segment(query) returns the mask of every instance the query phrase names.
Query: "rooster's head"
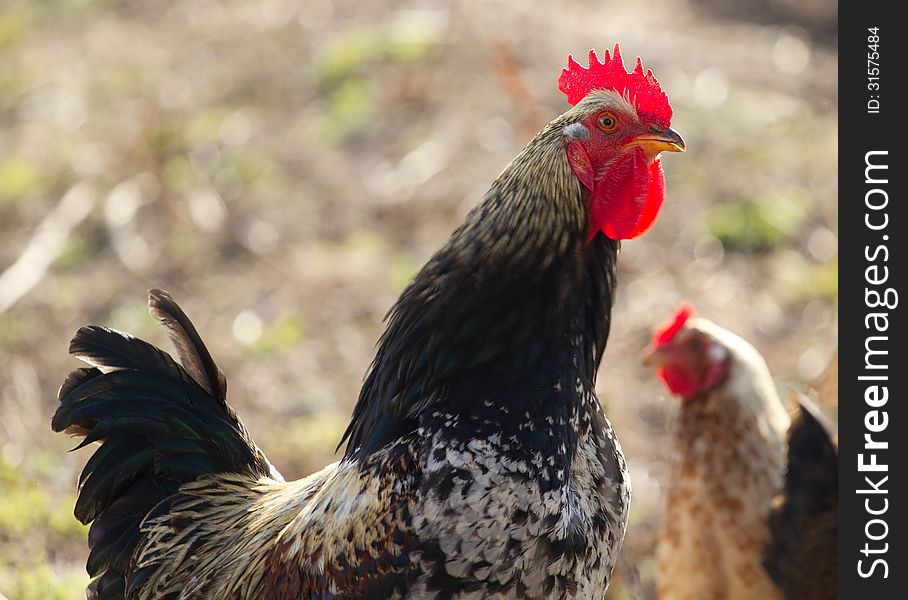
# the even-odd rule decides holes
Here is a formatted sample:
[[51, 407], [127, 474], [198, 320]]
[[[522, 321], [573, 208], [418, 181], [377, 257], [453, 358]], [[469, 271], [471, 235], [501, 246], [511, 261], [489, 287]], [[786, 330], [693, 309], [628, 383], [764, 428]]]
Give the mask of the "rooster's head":
[[568, 161], [573, 172], [590, 194], [590, 238], [600, 231], [613, 240], [634, 238], [645, 232], [653, 223], [663, 202], [665, 183], [659, 156], [662, 151], [679, 152], [686, 150], [680, 135], [670, 127], [672, 112], [668, 99], [650, 70], [645, 72], [638, 56], [635, 70], [628, 72], [624, 66], [617, 43], [611, 56], [606, 50], [603, 62], [599, 61], [594, 50], [589, 51], [589, 68], [582, 67], [571, 57], [559, 80], [559, 86], [574, 108], [566, 114], [570, 121], [562, 130]]

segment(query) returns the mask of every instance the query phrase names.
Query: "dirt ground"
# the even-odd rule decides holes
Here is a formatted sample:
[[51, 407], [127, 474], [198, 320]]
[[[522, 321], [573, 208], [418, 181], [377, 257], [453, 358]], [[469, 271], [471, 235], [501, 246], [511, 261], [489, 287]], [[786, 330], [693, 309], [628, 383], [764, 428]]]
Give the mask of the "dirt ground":
[[13, 600], [75, 598], [85, 583], [86, 530], [71, 517], [77, 476], [90, 451], [66, 452], [75, 443], [49, 431], [57, 387], [77, 362], [66, 355], [69, 337], [83, 323], [107, 324], [166, 346], [165, 335], [145, 311], [145, 290], [164, 286], [184, 305], [228, 377], [231, 401], [269, 457], [289, 479], [331, 462], [388, 309], [398, 293], [534, 132], [568, 107], [555, 82], [568, 56], [621, 43], [628, 64], [639, 53], [668, 91], [688, 153], [664, 157], [668, 195], [659, 221], [646, 236], [623, 245], [618, 299], [597, 389], [629, 458], [634, 490], [630, 528], [610, 599], [654, 599], [652, 548], [658, 525], [674, 403], [638, 360], [652, 330], [683, 299], [692, 300], [700, 314], [750, 339], [764, 354], [782, 390], [801, 389], [821, 372], [834, 351], [837, 283], [835, 2], [652, 0], [646, 3], [509, 1], [315, 0], [216, 1], [0, 0], [0, 475], [0, 591]]

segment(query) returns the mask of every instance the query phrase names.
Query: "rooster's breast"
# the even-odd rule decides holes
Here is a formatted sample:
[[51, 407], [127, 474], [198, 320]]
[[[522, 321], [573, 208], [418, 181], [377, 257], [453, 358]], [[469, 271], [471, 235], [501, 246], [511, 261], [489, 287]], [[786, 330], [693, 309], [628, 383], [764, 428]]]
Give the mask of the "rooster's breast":
[[438, 427], [424, 433], [422, 485], [418, 493], [419, 514], [414, 515], [413, 528], [417, 542], [411, 559], [416, 576], [409, 595], [414, 598], [454, 597], [547, 598], [602, 598], [624, 537], [630, 490], [625, 461], [617, 440], [595, 397], [590, 392], [567, 419], [545, 418], [538, 422], [530, 418], [513, 432], [493, 418], [469, 424], [478, 429], [479, 434], [469, 439], [458, 436], [469, 416], [437, 413]]

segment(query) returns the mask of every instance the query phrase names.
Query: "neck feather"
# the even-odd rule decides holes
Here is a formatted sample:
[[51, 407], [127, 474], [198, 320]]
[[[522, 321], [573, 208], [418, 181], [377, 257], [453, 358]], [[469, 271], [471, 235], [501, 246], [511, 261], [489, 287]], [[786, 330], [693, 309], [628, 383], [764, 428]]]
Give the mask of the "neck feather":
[[540, 133], [500, 175], [482, 201], [405, 290], [389, 314], [388, 322], [345, 435], [348, 456], [362, 457], [415, 430], [422, 412], [449, 409], [475, 392], [475, 402], [492, 387], [497, 391], [495, 402], [519, 401], [518, 390], [535, 385], [548, 374], [573, 390], [577, 378], [591, 391], [608, 334], [618, 243], [600, 234], [586, 243], [588, 220], [586, 192], [568, 167], [561, 135], [563, 124], [556, 120]]

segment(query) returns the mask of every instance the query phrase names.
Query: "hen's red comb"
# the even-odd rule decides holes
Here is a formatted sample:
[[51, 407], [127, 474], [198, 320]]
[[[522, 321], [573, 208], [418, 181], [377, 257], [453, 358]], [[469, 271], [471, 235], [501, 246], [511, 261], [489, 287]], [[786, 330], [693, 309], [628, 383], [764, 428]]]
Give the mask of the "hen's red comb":
[[694, 312], [694, 307], [688, 302], [683, 302], [675, 311], [671, 319], [655, 331], [653, 337], [653, 345], [657, 347], [667, 343], [677, 334]]
[[634, 72], [629, 72], [625, 69], [617, 42], [611, 57], [606, 49], [603, 61], [599, 61], [594, 48], [589, 51], [589, 67], [585, 68], [575, 61], [572, 55], [568, 57], [568, 68], [564, 69], [559, 79], [559, 89], [566, 94], [569, 104], [575, 105], [594, 89], [607, 89], [615, 91], [624, 96], [636, 107], [639, 114], [655, 121], [663, 127], [669, 127], [672, 114], [672, 110], [667, 97], [650, 69], [645, 72], [641, 60], [638, 56]]

